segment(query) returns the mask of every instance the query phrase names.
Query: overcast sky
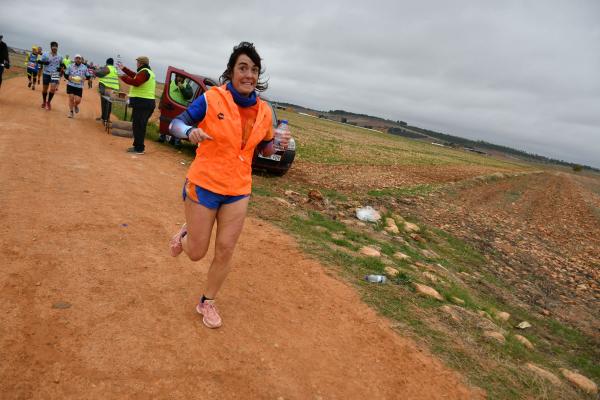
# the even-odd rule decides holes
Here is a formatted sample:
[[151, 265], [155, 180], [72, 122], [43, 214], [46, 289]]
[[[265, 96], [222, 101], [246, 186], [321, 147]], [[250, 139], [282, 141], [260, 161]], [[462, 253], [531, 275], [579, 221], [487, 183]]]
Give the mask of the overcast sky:
[[58, 41], [62, 55], [80, 53], [97, 63], [120, 53], [126, 65], [134, 66], [136, 55], [147, 55], [161, 82], [169, 64], [192, 72], [217, 78], [223, 71], [233, 46], [243, 40], [254, 42], [261, 56], [270, 84], [267, 97], [323, 110], [340, 109], [405, 121], [413, 125], [473, 139], [480, 139], [555, 158], [600, 167], [600, 1], [503, 0], [371, 1], [192, 1], [153, 2], [132, 0], [95, 2], [3, 0], [0, 6], [0, 32], [9, 46], [24, 48], [40, 43], [47, 51], [51, 40]]

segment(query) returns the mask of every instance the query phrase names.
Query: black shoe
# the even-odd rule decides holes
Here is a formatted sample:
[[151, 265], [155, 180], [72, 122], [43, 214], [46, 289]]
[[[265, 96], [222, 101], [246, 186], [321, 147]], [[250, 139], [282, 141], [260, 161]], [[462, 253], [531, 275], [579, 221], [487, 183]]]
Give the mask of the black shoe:
[[32, 86], [32, 82], [30, 81], [28, 84], [28, 88]]
[[145, 154], [144, 150], [136, 150], [135, 147], [131, 147], [127, 149], [126, 152], [141, 155]]
[[164, 143], [166, 139], [166, 136], [163, 134], [161, 134], [158, 139], [157, 141], [160, 143]]

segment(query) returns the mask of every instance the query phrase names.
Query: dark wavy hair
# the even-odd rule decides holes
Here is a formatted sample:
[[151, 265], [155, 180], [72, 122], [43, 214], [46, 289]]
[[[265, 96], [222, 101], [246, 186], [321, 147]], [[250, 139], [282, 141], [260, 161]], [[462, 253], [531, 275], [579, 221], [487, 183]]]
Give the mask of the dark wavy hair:
[[233, 69], [238, 58], [242, 54], [243, 54], [249, 57], [259, 69], [259, 78], [255, 89], [260, 92], [266, 91], [268, 87], [268, 80], [261, 80], [261, 75], [265, 72], [262, 68], [261, 61], [262, 60], [252, 43], [244, 41], [235, 46], [227, 64], [227, 68], [220, 77], [221, 85], [231, 81], [233, 74]]

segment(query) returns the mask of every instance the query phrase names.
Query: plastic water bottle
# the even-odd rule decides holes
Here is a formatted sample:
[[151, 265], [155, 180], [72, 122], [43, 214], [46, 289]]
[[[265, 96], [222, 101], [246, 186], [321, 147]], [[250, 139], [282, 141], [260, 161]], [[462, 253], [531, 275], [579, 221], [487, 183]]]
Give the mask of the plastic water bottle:
[[116, 64], [119, 76], [120, 75], [122, 75], [122, 62], [120, 54], [117, 55], [117, 60]]
[[366, 277], [365, 275], [365, 280], [372, 283], [385, 283], [387, 280], [386, 276], [382, 275], [367, 275]]
[[288, 122], [287, 120], [281, 120], [279, 125], [277, 127], [274, 132], [274, 141], [273, 145], [275, 150], [278, 151], [282, 151], [286, 149], [281, 146], [281, 140], [282, 136], [286, 133], [289, 133], [289, 129]]

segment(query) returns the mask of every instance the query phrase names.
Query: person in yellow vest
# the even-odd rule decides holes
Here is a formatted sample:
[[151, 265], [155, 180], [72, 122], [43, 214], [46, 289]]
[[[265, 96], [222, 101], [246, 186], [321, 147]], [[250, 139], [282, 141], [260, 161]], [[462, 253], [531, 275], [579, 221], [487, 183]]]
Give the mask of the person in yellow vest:
[[111, 103], [103, 97], [110, 97], [113, 91], [119, 91], [120, 88], [117, 70], [114, 66], [114, 62], [113, 58], [107, 58], [105, 66], [94, 70], [94, 74], [99, 80], [98, 89], [100, 95], [101, 111], [101, 116], [95, 119], [98, 121], [102, 121], [104, 123], [109, 120], [109, 116], [111, 112]]
[[[252, 184], [251, 165], [255, 149], [267, 157], [274, 153], [273, 142], [272, 111], [269, 105], [258, 96], [256, 91], [266, 91], [268, 84], [260, 78], [263, 72], [260, 57], [252, 43], [242, 42], [234, 48], [221, 79], [222, 86], [213, 87], [192, 102], [187, 110], [173, 120], [170, 125], [170, 134], [176, 137], [185, 138], [198, 145], [195, 158], [188, 171], [183, 190], [183, 194], [186, 223], [172, 238], [170, 244], [171, 256], [177, 256], [183, 252], [193, 261], [201, 260], [205, 256], [210, 245], [213, 226], [217, 222], [214, 257], [211, 263], [204, 291], [196, 307], [196, 311], [201, 314], [204, 325], [210, 328], [218, 328], [223, 323], [214, 301], [231, 268], [230, 262], [245, 219]], [[290, 138], [288, 133], [278, 138], [282, 147], [286, 149]]]
[[32, 50], [26, 54], [25, 62], [24, 63], [26, 67], [26, 72], [28, 80], [28, 88], [35, 90], [36, 81], [38, 76], [39, 68], [38, 60], [39, 60], [38, 46], [32, 46]]
[[134, 139], [132, 147], [127, 149], [127, 152], [140, 155], [145, 153], [145, 147], [144, 143], [147, 123], [155, 108], [155, 96], [156, 82], [155, 75], [149, 65], [149, 58], [145, 56], [136, 57], [137, 65], [137, 71], [133, 71], [119, 63], [117, 67], [123, 71], [124, 75], [120, 76], [121, 80], [130, 86], [129, 97], [129, 103], [132, 109], [132, 127]]
[[[170, 80], [169, 91], [169, 96], [172, 100], [181, 105], [187, 107], [194, 94], [193, 90], [188, 80], [183, 76], [175, 73], [175, 79]], [[170, 141], [171, 144], [177, 147], [181, 147], [181, 139], [171, 136]], [[158, 142], [162, 143], [166, 141], [167, 139], [165, 134], [159, 134]]]

